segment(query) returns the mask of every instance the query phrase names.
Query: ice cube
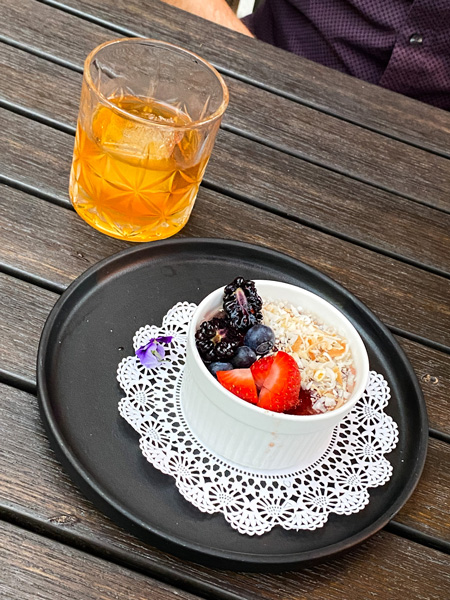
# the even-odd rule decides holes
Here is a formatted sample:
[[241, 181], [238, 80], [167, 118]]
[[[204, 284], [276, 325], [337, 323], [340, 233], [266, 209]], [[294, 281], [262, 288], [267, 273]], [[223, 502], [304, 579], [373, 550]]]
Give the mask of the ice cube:
[[132, 158], [141, 161], [161, 161], [169, 159], [172, 155], [175, 147], [183, 138], [184, 132], [166, 127], [159, 126], [165, 122], [170, 122], [170, 120], [154, 115], [147, 115], [148, 124], [124, 118], [114, 114], [104, 129], [102, 137], [102, 145], [106, 151], [120, 155], [127, 159]]

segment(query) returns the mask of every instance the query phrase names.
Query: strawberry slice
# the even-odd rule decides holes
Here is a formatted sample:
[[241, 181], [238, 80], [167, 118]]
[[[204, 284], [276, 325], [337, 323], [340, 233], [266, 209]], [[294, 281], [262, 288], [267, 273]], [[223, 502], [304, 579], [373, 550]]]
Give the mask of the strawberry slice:
[[272, 366], [274, 360], [274, 356], [266, 356], [256, 361], [252, 364], [250, 368], [258, 390], [262, 388], [265, 380], [269, 373]]
[[269, 372], [264, 381], [259, 395], [258, 406], [276, 412], [283, 412], [294, 408], [298, 403], [301, 378], [299, 369], [293, 357], [283, 351], [279, 351], [275, 356]]
[[218, 381], [229, 391], [240, 398], [253, 404], [257, 404], [258, 400], [256, 385], [250, 368], [244, 369], [235, 369], [227, 371], [219, 371], [216, 373]]

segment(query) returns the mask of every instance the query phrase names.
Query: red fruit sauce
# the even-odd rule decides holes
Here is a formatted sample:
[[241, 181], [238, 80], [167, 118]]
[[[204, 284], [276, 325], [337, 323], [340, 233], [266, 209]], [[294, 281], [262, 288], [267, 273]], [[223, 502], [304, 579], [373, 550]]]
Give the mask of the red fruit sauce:
[[297, 415], [312, 415], [316, 414], [312, 407], [311, 393], [309, 390], [305, 390], [301, 388], [299, 395], [299, 402], [296, 407], [286, 412], [286, 414]]

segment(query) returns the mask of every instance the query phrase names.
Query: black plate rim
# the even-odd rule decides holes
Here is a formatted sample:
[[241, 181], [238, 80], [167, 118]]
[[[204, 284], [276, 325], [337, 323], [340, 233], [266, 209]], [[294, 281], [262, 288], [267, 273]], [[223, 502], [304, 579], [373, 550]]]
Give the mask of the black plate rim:
[[[188, 549], [194, 561], [216, 567], [235, 570], [259, 571], [263, 569], [282, 570], [313, 564], [333, 557], [361, 543], [382, 529], [404, 505], [413, 493], [423, 471], [428, 445], [428, 417], [423, 393], [415, 373], [406, 355], [390, 331], [366, 305], [339, 283], [313, 267], [279, 251], [260, 245], [218, 238], [179, 238], [147, 243], [127, 248], [101, 260], [90, 267], [71, 283], [61, 295], [48, 315], [39, 342], [37, 358], [37, 393], [40, 412], [50, 443], [58, 458], [74, 482], [98, 508], [124, 529], [161, 549], [185, 559], [184, 552]], [[164, 246], [175, 247], [206, 245], [226, 245], [243, 250], [262, 252], [274, 258], [280, 257], [310, 273], [335, 289], [354, 304], [364, 314], [368, 316], [394, 348], [410, 379], [417, 397], [421, 424], [421, 436], [417, 446], [416, 461], [408, 481], [402, 492], [380, 517], [351, 537], [315, 550], [283, 555], [279, 554], [252, 555], [240, 553], [217, 552], [194, 543], [187, 544], [176, 537], [168, 535], [138, 518], [111, 497], [90, 476], [63, 437], [52, 413], [44, 373], [45, 359], [50, 335], [61, 310], [82, 285], [96, 273], [116, 263]]]

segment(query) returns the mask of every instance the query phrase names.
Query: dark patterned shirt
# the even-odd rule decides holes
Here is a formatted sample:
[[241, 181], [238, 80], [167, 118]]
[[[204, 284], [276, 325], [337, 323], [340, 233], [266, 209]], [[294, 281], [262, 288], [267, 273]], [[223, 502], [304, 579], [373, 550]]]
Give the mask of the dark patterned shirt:
[[436, 106], [450, 110], [450, 0], [266, 0], [259, 10], [244, 20], [256, 37], [324, 65]]

